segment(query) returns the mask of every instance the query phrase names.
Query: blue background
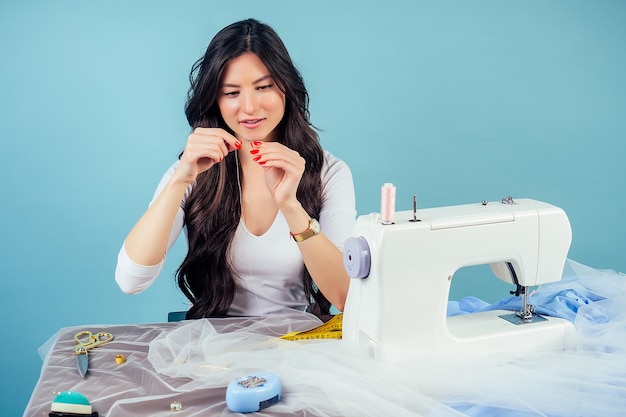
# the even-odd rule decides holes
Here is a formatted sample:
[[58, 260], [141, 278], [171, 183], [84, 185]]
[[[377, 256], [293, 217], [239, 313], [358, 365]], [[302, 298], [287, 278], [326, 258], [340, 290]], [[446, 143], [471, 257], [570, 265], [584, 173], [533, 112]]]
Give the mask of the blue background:
[[[620, 1], [331, 1], [107, 1], [4, 2], [0, 2], [0, 137], [2, 141], [0, 228], [1, 307], [2, 318], [0, 401], [3, 415], [21, 415], [38, 377], [41, 364], [36, 349], [60, 328], [72, 325], [165, 321], [167, 312], [185, 309], [185, 301], [174, 285], [173, 274], [185, 251], [184, 241], [176, 245], [162, 277], [142, 295], [124, 296], [112, 279], [117, 253], [125, 235], [144, 210], [159, 179], [184, 146], [188, 130], [183, 111], [191, 66], [220, 27], [253, 16], [273, 26], [285, 42], [310, 89], [312, 121], [321, 129], [322, 145], [347, 162], [353, 170], [359, 215], [380, 210], [380, 184], [392, 181], [397, 187], [397, 210], [410, 210], [412, 194], [417, 194], [420, 208], [496, 200], [508, 195], [540, 199], [562, 207], [569, 215], [573, 231], [570, 258], [593, 267], [626, 271], [623, 241], [625, 235], [626, 75], [626, 2]], [[505, 295], [494, 281], [469, 278], [454, 292], [495, 300]]]

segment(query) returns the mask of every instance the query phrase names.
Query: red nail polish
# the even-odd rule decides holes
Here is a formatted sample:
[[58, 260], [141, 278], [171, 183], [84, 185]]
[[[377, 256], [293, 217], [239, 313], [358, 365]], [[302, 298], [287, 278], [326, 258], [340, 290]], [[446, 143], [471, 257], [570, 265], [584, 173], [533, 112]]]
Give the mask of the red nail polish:
[[249, 152], [252, 154], [258, 154], [259, 150], [257, 149], [253, 149]]
[[236, 141], [235, 144], [235, 148], [237, 149], [241, 149], [242, 145], [242, 142], [240, 141]]
[[260, 164], [258, 165], [265, 165], [267, 161], [262, 161], [258, 163]]
[[253, 158], [253, 161], [259, 161], [261, 158], [261, 156], [257, 156]]
[[262, 144], [262, 142], [258, 141], [254, 141], [251, 143], [255, 146], [261, 146]]

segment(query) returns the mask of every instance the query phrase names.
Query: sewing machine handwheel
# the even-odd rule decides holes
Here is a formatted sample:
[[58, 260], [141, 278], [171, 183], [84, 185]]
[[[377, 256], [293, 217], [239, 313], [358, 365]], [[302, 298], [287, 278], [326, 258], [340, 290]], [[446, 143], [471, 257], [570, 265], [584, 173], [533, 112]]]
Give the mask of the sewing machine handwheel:
[[369, 275], [371, 264], [371, 260], [370, 249], [366, 239], [361, 236], [357, 237], [351, 237], [346, 240], [343, 247], [343, 259], [345, 268], [348, 274], [352, 278], [365, 278]]

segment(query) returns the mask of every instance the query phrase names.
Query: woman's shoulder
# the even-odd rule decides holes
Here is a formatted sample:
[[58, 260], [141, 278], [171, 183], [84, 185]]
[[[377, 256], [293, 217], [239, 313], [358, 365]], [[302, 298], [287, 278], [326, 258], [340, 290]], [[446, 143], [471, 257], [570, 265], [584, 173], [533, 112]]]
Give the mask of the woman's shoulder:
[[335, 189], [338, 187], [342, 189], [345, 188], [353, 188], [353, 182], [352, 173], [347, 163], [345, 162], [328, 151], [324, 150], [324, 163], [321, 172], [321, 179], [325, 190]]
[[335, 173], [341, 172], [345, 172], [350, 173], [349, 166], [341, 159], [334, 155], [328, 150], [324, 150], [324, 162], [322, 170], [322, 176], [331, 175]]

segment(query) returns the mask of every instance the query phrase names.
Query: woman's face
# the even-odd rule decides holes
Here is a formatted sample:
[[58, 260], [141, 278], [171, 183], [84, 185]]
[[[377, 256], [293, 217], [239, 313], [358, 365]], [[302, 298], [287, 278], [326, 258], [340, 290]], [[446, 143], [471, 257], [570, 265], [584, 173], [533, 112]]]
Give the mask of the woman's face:
[[275, 141], [276, 128], [283, 118], [285, 111], [285, 96], [276, 84], [266, 67], [254, 53], [246, 53], [229, 61], [226, 67], [218, 95], [218, 105], [223, 119], [238, 139], [254, 141]]

